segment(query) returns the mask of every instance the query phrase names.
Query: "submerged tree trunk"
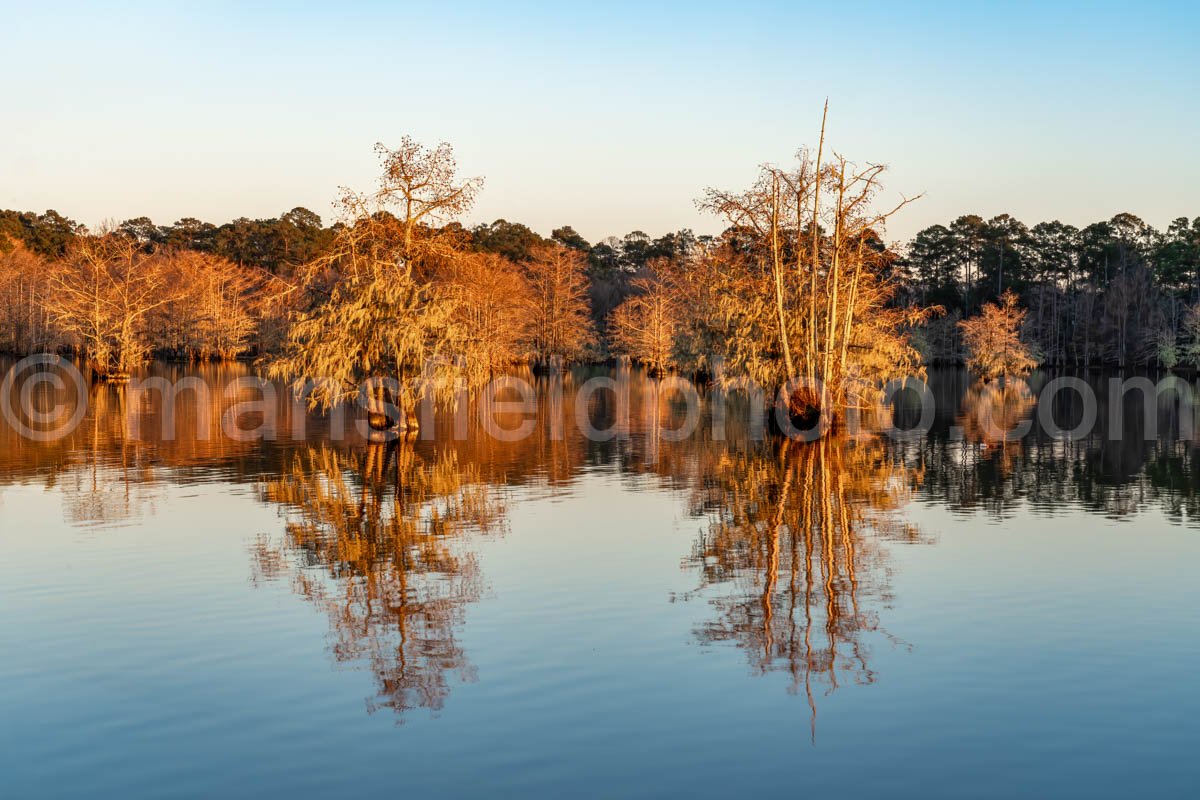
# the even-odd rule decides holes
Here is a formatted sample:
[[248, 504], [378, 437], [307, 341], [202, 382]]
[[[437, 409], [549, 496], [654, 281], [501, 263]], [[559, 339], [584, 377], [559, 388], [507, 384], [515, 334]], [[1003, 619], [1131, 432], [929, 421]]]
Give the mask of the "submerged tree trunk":
[[401, 396], [390, 390], [382, 378], [374, 378], [368, 381], [366, 389], [368, 423], [373, 431], [414, 431], [420, 426], [414, 407]]

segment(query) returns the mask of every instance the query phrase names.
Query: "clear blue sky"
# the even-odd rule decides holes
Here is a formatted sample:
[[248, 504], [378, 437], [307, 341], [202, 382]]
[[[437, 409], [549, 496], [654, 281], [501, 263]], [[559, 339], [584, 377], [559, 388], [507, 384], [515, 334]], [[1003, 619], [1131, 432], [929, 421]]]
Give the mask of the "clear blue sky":
[[329, 218], [337, 185], [368, 187], [375, 177], [374, 141], [396, 142], [402, 134], [454, 143], [464, 172], [485, 175], [488, 183], [470, 220], [517, 219], [544, 233], [569, 223], [590, 239], [641, 229], [654, 235], [677, 228], [718, 229], [692, 203], [707, 185], [736, 188], [749, 182], [758, 162], [784, 160], [817, 137], [822, 100], [831, 98], [830, 142], [849, 157], [890, 164], [889, 192], [927, 195], [888, 229], [892, 239], [963, 213], [1012, 213], [1030, 224], [1050, 217], [1081, 225], [1128, 209], [1160, 227], [1178, 215], [1200, 216], [1200, 5], [1185, 2], [820, 4], [707, 3], [598, 5], [588, 10], [557, 4], [261, 3], [114, 4], [109, 8], [0, 1], [0, 63], [6, 75], [0, 142], [0, 207], [56, 210], [89, 224], [145, 214], [164, 224], [189, 215], [219, 222], [238, 216], [273, 216], [301, 204]]

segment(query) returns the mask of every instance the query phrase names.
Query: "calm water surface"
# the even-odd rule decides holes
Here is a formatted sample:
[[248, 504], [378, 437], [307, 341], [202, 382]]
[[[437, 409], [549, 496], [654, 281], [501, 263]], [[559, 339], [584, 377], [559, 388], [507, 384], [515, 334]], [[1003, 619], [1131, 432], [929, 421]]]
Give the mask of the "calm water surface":
[[1032, 414], [1030, 397], [989, 394], [957, 373], [935, 375], [936, 429], [909, 442], [868, 435], [803, 444], [753, 439], [733, 407], [724, 440], [714, 442], [706, 403], [700, 433], [676, 442], [684, 409], [654, 381], [632, 374], [628, 419], [602, 391], [584, 409], [597, 427], [618, 424], [609, 441], [586, 441], [572, 419], [584, 371], [565, 375], [562, 394], [542, 382], [534, 434], [518, 442], [494, 441], [469, 422], [466, 441], [456, 441], [446, 420], [433, 440], [380, 445], [338, 436], [330, 420], [294, 414], [282, 395], [276, 440], [237, 442], [217, 434], [233, 399], [222, 392], [244, 369], [189, 370], [211, 391], [182, 393], [175, 406], [175, 438], [164, 441], [162, 400], [127, 388], [94, 387], [83, 424], [63, 442], [30, 443], [0, 423], [0, 797], [425, 796], [731, 796], [753, 790], [854, 797], [1193, 796], [1200, 774], [1194, 753], [1200, 734], [1199, 466], [1193, 445], [1167, 441], [1176, 419], [1168, 406], [1150, 442], [1140, 413], [1117, 413], [1122, 441], [1111, 441], [1107, 410], [1097, 435], [1069, 444], [1038, 436], [998, 443], [973, 422], [989, 403], [1008, 424]]

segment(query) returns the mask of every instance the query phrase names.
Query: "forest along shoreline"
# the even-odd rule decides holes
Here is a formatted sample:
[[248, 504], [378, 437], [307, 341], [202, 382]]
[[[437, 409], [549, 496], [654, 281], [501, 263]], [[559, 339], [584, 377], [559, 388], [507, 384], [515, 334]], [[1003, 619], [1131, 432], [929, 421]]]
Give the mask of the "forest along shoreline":
[[923, 378], [928, 365], [964, 364], [981, 380], [1027, 373], [1038, 366], [1194, 369], [1200, 362], [1200, 219], [1180, 218], [1160, 232], [1128, 213], [1080, 230], [1056, 221], [1027, 226], [1004, 214], [988, 220], [970, 214], [923, 230], [907, 245], [887, 244], [885, 225], [913, 199], [884, 192], [882, 165], [851, 162], [827, 146], [823, 125], [816, 149], [801, 149], [790, 166], [763, 165], [748, 189], [706, 189], [697, 205], [727, 225], [716, 237], [684, 230], [654, 239], [641, 231], [591, 244], [566, 225], [545, 238], [517, 222], [462, 226], [484, 180], [460, 177], [450, 144], [427, 147], [405, 136], [396, 148], [376, 146], [382, 172], [377, 189], [342, 192], [332, 226], [302, 207], [270, 220], [239, 219], [219, 226], [189, 218], [165, 227], [141, 217], [92, 231], [56, 213], [0, 212], [0, 351], [15, 355], [54, 353], [75, 357], [99, 380], [124, 381], [150, 358], [202, 361], [250, 359], [269, 377], [307, 384], [311, 407], [324, 409], [364, 396], [372, 428], [415, 430], [421, 401], [450, 404], [518, 364], [550, 372], [572, 363], [630, 359], [656, 375], [679, 373], [714, 384], [777, 387], [793, 421], [840, 423], [849, 409], [877, 402], [889, 380]]

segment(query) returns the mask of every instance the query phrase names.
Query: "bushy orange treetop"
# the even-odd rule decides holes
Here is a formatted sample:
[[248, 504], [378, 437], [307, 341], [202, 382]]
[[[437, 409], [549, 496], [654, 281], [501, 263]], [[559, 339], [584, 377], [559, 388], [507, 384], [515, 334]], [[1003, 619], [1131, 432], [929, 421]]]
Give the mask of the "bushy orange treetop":
[[998, 303], [986, 303], [978, 315], [958, 323], [966, 350], [967, 367], [982, 377], [991, 378], [1007, 374], [1019, 374], [1027, 372], [1037, 366], [1037, 361], [1030, 347], [1023, 342], [1020, 333], [1027, 312], [1019, 307], [1017, 296], [1010, 290], [1006, 290], [999, 299]]

